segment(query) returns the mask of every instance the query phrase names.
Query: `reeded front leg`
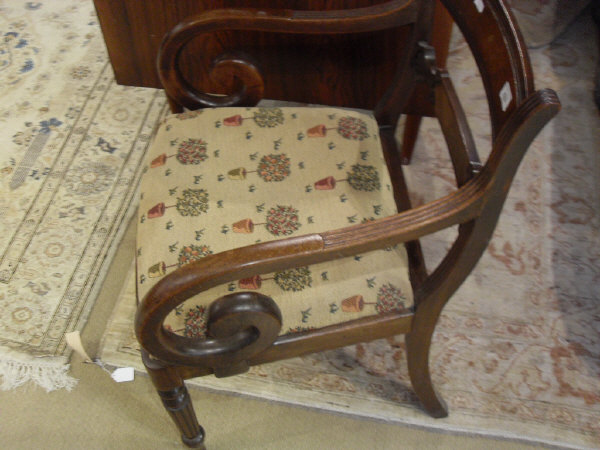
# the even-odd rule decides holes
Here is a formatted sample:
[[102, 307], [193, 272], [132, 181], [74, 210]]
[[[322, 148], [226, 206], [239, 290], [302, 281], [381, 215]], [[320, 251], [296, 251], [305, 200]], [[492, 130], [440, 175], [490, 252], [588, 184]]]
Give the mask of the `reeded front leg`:
[[157, 391], [165, 408], [180, 431], [182, 440], [188, 447], [205, 449], [203, 443], [205, 434], [203, 429], [199, 424], [187, 388], [182, 381], [182, 385], [171, 390], [167, 391]]
[[142, 351], [142, 359], [145, 367], [160, 397], [165, 408], [181, 433], [182, 442], [190, 447], [205, 449], [203, 443], [205, 435], [203, 428], [199, 424], [192, 403], [190, 396], [183, 379], [176, 368], [150, 358], [146, 351]]

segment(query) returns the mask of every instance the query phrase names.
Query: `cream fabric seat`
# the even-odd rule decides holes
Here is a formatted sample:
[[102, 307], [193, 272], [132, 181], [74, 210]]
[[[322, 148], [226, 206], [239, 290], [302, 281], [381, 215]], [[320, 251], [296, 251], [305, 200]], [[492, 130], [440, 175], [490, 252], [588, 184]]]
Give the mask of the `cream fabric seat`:
[[[335, 229], [391, 215], [396, 212], [391, 184], [380, 145], [377, 125], [372, 117], [359, 112], [333, 108], [214, 108], [169, 116], [160, 126], [150, 150], [141, 186], [141, 202], [139, 210], [137, 263], [138, 277], [138, 295], [140, 300], [161, 277], [180, 266], [211, 254], [260, 242]], [[403, 245], [350, 258], [258, 276], [210, 289], [187, 301], [166, 319], [165, 326], [175, 332], [188, 336], [202, 336], [205, 332], [206, 312], [210, 303], [223, 295], [242, 290], [256, 290], [274, 299], [281, 310], [283, 318], [282, 334], [317, 328], [383, 312], [410, 310], [413, 304], [406, 253]]]

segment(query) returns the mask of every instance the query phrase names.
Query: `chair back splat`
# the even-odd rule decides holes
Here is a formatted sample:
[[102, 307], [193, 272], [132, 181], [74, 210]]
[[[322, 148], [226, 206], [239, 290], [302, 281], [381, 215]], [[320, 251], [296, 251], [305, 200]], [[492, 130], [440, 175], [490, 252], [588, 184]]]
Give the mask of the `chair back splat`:
[[[438, 66], [431, 43], [435, 2], [426, 0], [351, 1], [311, 0], [291, 2], [299, 9], [267, 9], [257, 0], [252, 8], [211, 9], [183, 20], [165, 36], [158, 57], [158, 73], [174, 113], [158, 128], [141, 186], [137, 265], [139, 305], [134, 328], [143, 349], [143, 361], [164, 404], [188, 446], [203, 447], [204, 436], [183, 381], [202, 375], [230, 376], [247, 371], [250, 366], [405, 333], [407, 362], [412, 385], [427, 414], [444, 418], [449, 411], [430, 380], [429, 351], [435, 326], [444, 305], [473, 269], [490, 240], [515, 173], [531, 141], [561, 108], [553, 90], [535, 91], [529, 59], [516, 23], [503, 0], [440, 0], [465, 37], [477, 63], [489, 105], [493, 148], [486, 162], [481, 162], [466, 117], [447, 70]], [[410, 204], [394, 133], [401, 114], [437, 117], [447, 144], [456, 179], [456, 191], [414, 209]], [[428, 273], [418, 239], [454, 225], [459, 229], [457, 238], [439, 265]], [[191, 78], [185, 69], [188, 46], [203, 49], [197, 57], [206, 63], [206, 71]], [[255, 107], [262, 98], [323, 105], [328, 107]]]

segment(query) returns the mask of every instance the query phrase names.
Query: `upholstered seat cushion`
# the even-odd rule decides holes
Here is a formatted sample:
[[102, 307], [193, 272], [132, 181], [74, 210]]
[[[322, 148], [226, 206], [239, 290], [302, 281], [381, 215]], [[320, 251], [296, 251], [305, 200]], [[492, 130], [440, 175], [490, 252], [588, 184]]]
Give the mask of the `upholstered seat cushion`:
[[[230, 249], [281, 238], [336, 229], [394, 214], [396, 210], [389, 177], [382, 153], [376, 123], [372, 117], [355, 111], [329, 108], [217, 108], [169, 116], [160, 126], [150, 149], [142, 182], [138, 227], [138, 294], [141, 299], [162, 276], [191, 261]], [[256, 290], [273, 298], [283, 313], [283, 333], [317, 328], [365, 316], [412, 309], [412, 293], [408, 277], [407, 258], [402, 245], [332, 262], [261, 275], [216, 287], [189, 300], [167, 318], [165, 325], [176, 333], [199, 337], [205, 332], [206, 312], [210, 303], [221, 296], [242, 290]]]

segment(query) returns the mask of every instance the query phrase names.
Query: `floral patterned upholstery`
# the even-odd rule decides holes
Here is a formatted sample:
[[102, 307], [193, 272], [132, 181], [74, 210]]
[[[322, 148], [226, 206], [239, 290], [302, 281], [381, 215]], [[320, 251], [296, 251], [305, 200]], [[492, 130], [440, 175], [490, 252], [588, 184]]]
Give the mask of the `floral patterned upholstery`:
[[[169, 116], [160, 126], [150, 150], [142, 182], [138, 229], [138, 295], [140, 300], [162, 276], [191, 261], [222, 251], [289, 236], [321, 232], [387, 216], [396, 212], [390, 180], [381, 150], [376, 122], [370, 116], [354, 111], [330, 108], [215, 108]], [[331, 262], [265, 274], [210, 289], [181, 305], [166, 319], [165, 326], [188, 337], [204, 335], [208, 305], [219, 297], [236, 291], [255, 290], [273, 298], [282, 311], [284, 333], [316, 328], [388, 311], [402, 311], [412, 309], [412, 293], [409, 281], [406, 252], [403, 245]]]

